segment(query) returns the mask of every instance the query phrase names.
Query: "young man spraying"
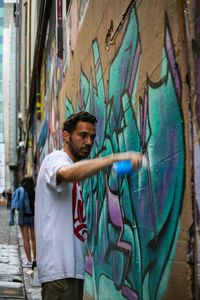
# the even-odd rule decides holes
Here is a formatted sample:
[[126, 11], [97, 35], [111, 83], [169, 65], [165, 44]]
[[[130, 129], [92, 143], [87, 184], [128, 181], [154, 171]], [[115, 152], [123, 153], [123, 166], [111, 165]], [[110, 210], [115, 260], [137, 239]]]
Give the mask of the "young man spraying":
[[130, 152], [115, 154], [105, 157], [86, 160], [81, 161], [89, 156], [96, 134], [95, 125], [97, 121], [94, 115], [87, 112], [81, 111], [70, 116], [63, 124], [63, 149], [55, 151], [46, 156], [40, 168], [36, 189], [35, 220], [35, 227], [37, 254], [37, 261], [39, 277], [42, 287], [42, 300], [49, 300], [64, 299], [83, 300], [83, 284], [85, 269], [85, 254], [87, 233], [87, 229], [83, 199], [80, 189], [79, 181], [85, 179], [110, 166], [115, 162], [123, 160], [131, 160], [133, 169], [142, 163], [142, 155], [134, 152]]

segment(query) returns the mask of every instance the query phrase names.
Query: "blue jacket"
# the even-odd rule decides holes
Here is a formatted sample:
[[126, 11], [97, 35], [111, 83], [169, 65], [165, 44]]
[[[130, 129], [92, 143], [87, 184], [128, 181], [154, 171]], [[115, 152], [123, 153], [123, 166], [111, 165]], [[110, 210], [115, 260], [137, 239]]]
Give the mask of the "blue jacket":
[[25, 191], [23, 187], [20, 187], [16, 189], [14, 193], [11, 201], [10, 220], [9, 225], [13, 226], [15, 224], [14, 221], [15, 209], [18, 209], [18, 225], [23, 225], [24, 215], [25, 214], [32, 215], [32, 212], [30, 207], [30, 203], [27, 192]]

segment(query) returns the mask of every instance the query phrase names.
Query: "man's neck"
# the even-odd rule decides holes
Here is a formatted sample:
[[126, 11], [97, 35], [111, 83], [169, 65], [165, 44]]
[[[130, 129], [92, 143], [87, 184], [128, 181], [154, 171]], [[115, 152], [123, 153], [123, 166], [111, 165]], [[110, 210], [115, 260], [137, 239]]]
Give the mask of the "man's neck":
[[78, 161], [73, 155], [70, 151], [68, 147], [68, 144], [64, 143], [63, 145], [63, 149], [62, 150], [67, 153], [70, 158], [73, 162], [77, 162]]

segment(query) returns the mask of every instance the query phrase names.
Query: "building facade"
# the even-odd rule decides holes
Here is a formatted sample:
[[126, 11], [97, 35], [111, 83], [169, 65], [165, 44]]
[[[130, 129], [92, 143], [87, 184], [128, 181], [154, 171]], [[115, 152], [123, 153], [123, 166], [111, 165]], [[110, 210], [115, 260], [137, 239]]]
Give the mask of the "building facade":
[[4, 2], [1, 0], [0, 3], [0, 193], [2, 193], [5, 189], [5, 149], [4, 130], [4, 122], [3, 103], [3, 34], [4, 14]]
[[137, 1], [123, 0], [94, 0], [42, 1], [19, 1], [18, 7], [21, 18], [20, 62], [18, 72], [19, 84], [21, 123], [20, 127], [23, 156], [19, 166], [19, 173], [32, 174], [36, 179], [42, 160], [49, 152], [62, 147], [61, 129], [64, 119], [75, 111], [86, 110], [95, 114], [98, 120], [96, 141], [90, 157], [100, 157], [113, 153], [132, 150], [143, 152], [147, 160], [147, 167], [138, 171], [127, 177], [114, 178], [110, 170], [105, 170], [82, 183], [83, 195], [85, 201], [88, 227], [88, 237], [86, 263], [85, 299], [199, 299], [200, 271], [199, 207], [200, 203], [200, 86], [199, 82], [200, 58], [200, 1], [172, 0]]
[[16, 13], [16, 0], [3, 0], [2, 3], [4, 11], [3, 34], [3, 110], [4, 130], [5, 156], [5, 186], [4, 188], [7, 192], [10, 188], [12, 192], [18, 186], [17, 170], [17, 152], [18, 147], [17, 142], [18, 114], [17, 95], [17, 76], [16, 78], [17, 62], [17, 19], [18, 17]]

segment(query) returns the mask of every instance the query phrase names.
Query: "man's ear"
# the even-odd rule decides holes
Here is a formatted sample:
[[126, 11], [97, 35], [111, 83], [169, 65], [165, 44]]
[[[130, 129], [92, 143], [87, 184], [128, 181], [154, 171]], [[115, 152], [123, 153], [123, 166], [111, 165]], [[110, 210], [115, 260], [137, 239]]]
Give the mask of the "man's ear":
[[69, 132], [67, 131], [63, 131], [63, 134], [62, 132], [64, 142], [68, 143], [69, 141]]

